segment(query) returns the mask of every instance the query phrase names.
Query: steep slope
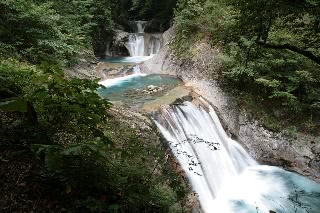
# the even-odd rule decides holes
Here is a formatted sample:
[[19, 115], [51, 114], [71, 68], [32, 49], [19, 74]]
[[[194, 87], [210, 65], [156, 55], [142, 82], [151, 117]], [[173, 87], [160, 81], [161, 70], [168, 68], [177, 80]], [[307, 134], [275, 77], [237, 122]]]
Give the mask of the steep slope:
[[164, 45], [158, 54], [148, 61], [143, 64], [142, 71], [146, 73], [157, 73], [175, 75], [179, 77], [188, 85], [193, 86], [197, 93], [209, 100], [216, 108], [219, 114], [220, 118], [223, 122], [228, 133], [245, 147], [252, 157], [253, 157], [259, 162], [282, 167], [288, 170], [296, 172], [319, 182], [320, 180], [320, 137], [298, 132], [289, 135], [287, 131], [275, 132], [270, 131], [257, 121], [257, 117], [253, 117], [250, 109], [237, 105], [234, 99], [235, 97], [228, 92], [227, 88], [214, 78], [215, 75], [219, 75], [220, 69], [217, 57], [220, 49], [211, 48], [205, 38], [193, 44], [190, 48], [192, 54], [188, 60], [184, 59], [179, 59], [171, 47], [175, 37], [175, 28], [173, 27], [164, 33]]

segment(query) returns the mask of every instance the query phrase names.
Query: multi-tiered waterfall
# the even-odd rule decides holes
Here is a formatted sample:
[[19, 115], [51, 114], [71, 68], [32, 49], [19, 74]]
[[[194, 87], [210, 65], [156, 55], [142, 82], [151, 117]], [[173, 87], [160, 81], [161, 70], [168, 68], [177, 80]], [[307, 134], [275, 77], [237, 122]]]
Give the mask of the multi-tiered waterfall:
[[130, 56], [145, 56], [145, 53], [144, 48], [145, 50], [144, 43], [144, 29], [147, 22], [143, 21], [135, 21], [135, 33], [130, 33], [129, 36], [126, 46], [129, 52]]
[[150, 56], [156, 54], [159, 50], [161, 46], [162, 37], [162, 33], [158, 33], [146, 34], [144, 31], [145, 27], [147, 23], [146, 21], [135, 21], [134, 24], [135, 33], [129, 33], [128, 41], [125, 46], [128, 50], [131, 57], [138, 56]]
[[277, 213], [320, 213], [320, 185], [308, 179], [296, 174], [288, 172], [276, 167], [262, 166], [255, 162], [241, 146], [235, 141], [228, 137], [221, 125], [217, 115], [212, 107], [202, 99], [196, 105], [190, 102], [185, 102], [179, 105], [174, 105], [162, 109], [155, 119], [157, 125], [166, 139], [169, 143], [173, 153], [184, 170], [194, 190], [198, 196], [201, 207], [205, 213], [267, 213], [271, 210]]

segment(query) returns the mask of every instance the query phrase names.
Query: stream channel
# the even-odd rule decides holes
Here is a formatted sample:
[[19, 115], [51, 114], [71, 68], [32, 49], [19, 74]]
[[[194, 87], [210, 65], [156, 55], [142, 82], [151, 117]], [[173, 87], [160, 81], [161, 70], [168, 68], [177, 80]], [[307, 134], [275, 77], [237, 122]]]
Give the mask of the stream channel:
[[[137, 32], [130, 35], [127, 45], [131, 57], [109, 58], [102, 60], [104, 64], [102, 71], [107, 78], [99, 83], [104, 86], [97, 90], [100, 96], [109, 99], [115, 107], [120, 106], [131, 110], [151, 113], [153, 120], [167, 141], [173, 153], [186, 175], [188, 180], [197, 196], [202, 212], [211, 213], [320, 213], [320, 184], [298, 174], [286, 171], [280, 168], [266, 165], [261, 165], [253, 159], [249, 155], [240, 144], [230, 138], [224, 130], [214, 109], [209, 102], [200, 97], [187, 101], [183, 101], [183, 97], [189, 96], [192, 88], [186, 87], [177, 77], [162, 75], [147, 75], [140, 72], [139, 64], [151, 58], [161, 47], [160, 39], [155, 39], [146, 46], [145, 37], [143, 31], [145, 22], [137, 21]], [[178, 98], [181, 101], [175, 102]]]

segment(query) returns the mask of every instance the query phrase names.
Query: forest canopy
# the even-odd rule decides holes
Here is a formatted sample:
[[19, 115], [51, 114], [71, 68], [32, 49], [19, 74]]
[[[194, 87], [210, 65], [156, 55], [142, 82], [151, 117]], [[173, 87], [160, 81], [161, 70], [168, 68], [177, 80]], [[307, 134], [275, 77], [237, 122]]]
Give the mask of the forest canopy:
[[235, 86], [246, 93], [250, 93], [263, 99], [268, 99], [272, 101], [272, 108], [278, 106], [290, 109], [296, 112], [307, 112], [309, 118], [318, 117], [320, 108], [320, 0], [291, 1], [287, 0], [274, 1], [264, 0], [255, 1], [247, 0], [178, 0], [175, 20], [178, 28], [177, 47], [184, 47], [184, 44], [190, 44], [190, 40], [197, 35], [208, 36], [212, 46], [219, 47], [224, 51], [219, 61], [223, 64], [222, 79], [231, 85]]
[[173, 8], [175, 4], [175, 0], [158, 1], [152, 0], [122, 0], [118, 1], [104, 0], [58, 1], [46, 0], [7, 0], [0, 2], [0, 19], [2, 20], [0, 24], [0, 56], [8, 56], [19, 57], [32, 63], [40, 63], [45, 60], [50, 63], [63, 65], [70, 64], [83, 49], [92, 47], [97, 49], [104, 45], [113, 35], [113, 31], [121, 26], [125, 29], [131, 20], [155, 20], [157, 26], [169, 27], [169, 23], [173, 15]]

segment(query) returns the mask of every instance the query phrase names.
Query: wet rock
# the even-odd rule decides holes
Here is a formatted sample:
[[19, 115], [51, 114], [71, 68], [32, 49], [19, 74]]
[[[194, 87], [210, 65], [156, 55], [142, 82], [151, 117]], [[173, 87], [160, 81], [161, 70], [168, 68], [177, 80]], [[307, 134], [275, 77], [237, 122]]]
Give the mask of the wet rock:
[[[221, 51], [217, 48], [212, 48], [207, 44], [211, 43], [205, 38], [197, 42], [191, 47], [193, 55], [187, 60], [181, 60], [176, 57], [171, 50], [170, 45], [173, 41], [175, 37], [175, 27], [173, 26], [163, 34], [164, 45], [158, 54], [140, 66], [142, 72], [150, 74], [156, 73], [173, 75], [177, 76], [190, 86], [192, 86], [196, 92], [209, 101], [215, 108], [226, 130], [239, 142], [244, 146], [251, 156], [259, 162], [282, 167], [291, 171], [294, 171], [298, 173], [320, 182], [320, 168], [316, 162], [320, 159], [320, 146], [314, 146], [320, 143], [320, 136], [317, 137], [297, 132], [292, 135], [285, 132], [271, 132], [262, 127], [249, 112], [243, 107], [236, 105], [232, 98], [219, 83], [215, 78], [221, 71], [220, 65], [216, 59]], [[277, 114], [279, 116], [284, 112], [278, 111]]]
[[129, 33], [121, 30], [115, 30], [114, 43], [114, 45], [121, 46], [125, 46], [125, 44], [128, 40]]
[[150, 85], [146, 88], [150, 91], [152, 91], [158, 88], [159, 87], [152, 85]]
[[320, 144], [318, 144], [314, 146], [313, 145], [312, 149], [311, 149], [314, 154], [319, 155], [320, 155]]

